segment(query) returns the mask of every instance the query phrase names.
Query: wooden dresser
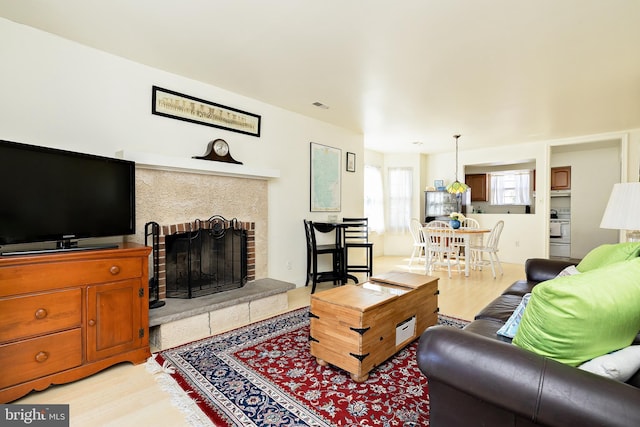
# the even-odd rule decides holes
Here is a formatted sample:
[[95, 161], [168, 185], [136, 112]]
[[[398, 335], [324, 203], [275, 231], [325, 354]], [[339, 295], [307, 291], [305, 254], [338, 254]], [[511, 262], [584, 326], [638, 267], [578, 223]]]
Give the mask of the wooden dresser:
[[42, 390], [53, 384], [67, 383], [90, 375], [117, 363], [128, 361], [136, 364], [144, 362], [150, 356], [148, 322], [148, 256], [151, 248], [142, 245], [127, 243], [116, 249], [111, 249], [22, 256], [0, 257], [0, 403], [10, 402], [34, 390]]

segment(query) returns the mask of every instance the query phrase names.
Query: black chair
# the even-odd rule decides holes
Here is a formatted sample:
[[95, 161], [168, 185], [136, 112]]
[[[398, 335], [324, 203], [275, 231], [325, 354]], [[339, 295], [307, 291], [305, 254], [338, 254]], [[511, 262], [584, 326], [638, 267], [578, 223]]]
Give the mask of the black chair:
[[[347, 274], [351, 272], [359, 272], [366, 273], [367, 278], [373, 275], [373, 243], [368, 241], [368, 218], [343, 218], [343, 223], [354, 223], [344, 229], [345, 262]], [[365, 256], [364, 263], [349, 262], [349, 251], [356, 248], [365, 250]], [[349, 275], [350, 278], [354, 276]]]
[[[344, 250], [339, 243], [325, 244], [318, 245], [316, 242], [316, 237], [315, 233], [316, 229], [320, 232], [329, 232], [335, 230], [335, 227], [322, 227], [316, 228], [312, 221], [304, 220], [304, 224], [307, 244], [307, 274], [305, 286], [312, 282], [312, 288], [311, 293], [315, 293], [316, 285], [320, 282], [333, 281], [334, 285], [342, 282], [344, 278], [342, 268], [344, 260], [343, 259]], [[331, 256], [331, 270], [318, 272], [318, 256], [327, 254]]]

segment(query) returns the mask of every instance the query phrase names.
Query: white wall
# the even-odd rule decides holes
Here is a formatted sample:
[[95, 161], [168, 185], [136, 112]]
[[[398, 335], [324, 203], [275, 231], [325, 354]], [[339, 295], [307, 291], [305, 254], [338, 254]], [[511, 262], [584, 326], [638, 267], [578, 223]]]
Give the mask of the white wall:
[[[269, 182], [268, 255], [269, 277], [304, 285], [306, 263], [302, 218], [327, 219], [327, 213], [309, 213], [309, 143], [314, 142], [342, 149], [342, 209], [338, 216], [360, 216], [363, 208], [363, 136], [328, 124], [209, 85], [126, 60], [4, 19], [0, 19], [0, 54], [1, 66], [0, 139], [110, 156], [120, 149], [188, 158], [204, 154], [208, 142], [216, 138], [225, 139], [229, 144], [233, 157], [248, 166], [279, 169], [281, 176]], [[152, 84], [263, 116], [261, 138], [151, 115], [151, 90]], [[347, 151], [356, 153], [356, 173], [344, 172], [344, 160]]]

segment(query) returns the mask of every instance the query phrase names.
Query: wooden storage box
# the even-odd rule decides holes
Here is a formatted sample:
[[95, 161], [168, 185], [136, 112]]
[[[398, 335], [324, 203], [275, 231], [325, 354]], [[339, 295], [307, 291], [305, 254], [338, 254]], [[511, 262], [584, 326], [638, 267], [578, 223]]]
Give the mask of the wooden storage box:
[[[311, 353], [321, 365], [331, 364], [350, 372], [353, 380], [359, 382], [366, 381], [370, 371], [379, 365], [416, 338], [428, 327], [437, 323], [438, 301], [437, 278], [417, 274], [392, 272], [358, 285], [347, 285], [316, 293], [311, 296], [310, 319], [310, 343]], [[404, 328], [397, 329], [405, 321], [413, 322], [415, 326], [409, 335]], [[396, 335], [400, 329], [403, 335], [399, 341]]]

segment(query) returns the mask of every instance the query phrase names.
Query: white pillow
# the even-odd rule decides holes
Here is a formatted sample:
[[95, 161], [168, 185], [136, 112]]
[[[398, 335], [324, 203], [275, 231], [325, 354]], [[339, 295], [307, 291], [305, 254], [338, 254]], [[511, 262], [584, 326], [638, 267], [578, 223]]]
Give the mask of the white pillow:
[[575, 265], [570, 265], [562, 270], [556, 277], [570, 276], [571, 275], [580, 274], [580, 271], [578, 271]]
[[512, 338], [515, 336], [527, 304], [532, 293], [526, 293], [523, 297], [520, 303], [506, 322], [496, 333], [499, 335], [504, 336], [508, 338]]
[[640, 345], [632, 345], [622, 349], [597, 357], [580, 365], [578, 368], [595, 374], [623, 382], [625, 382], [640, 369]]

